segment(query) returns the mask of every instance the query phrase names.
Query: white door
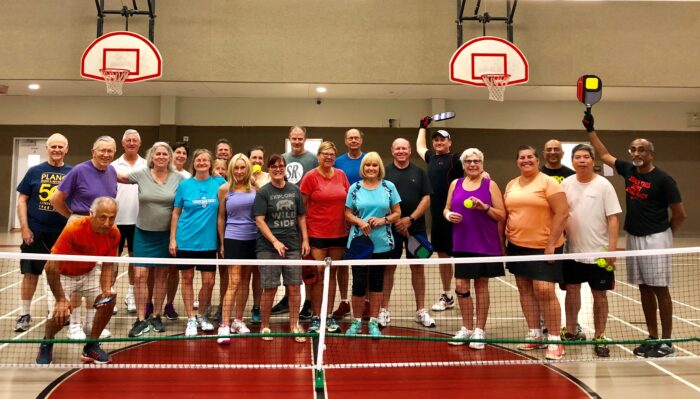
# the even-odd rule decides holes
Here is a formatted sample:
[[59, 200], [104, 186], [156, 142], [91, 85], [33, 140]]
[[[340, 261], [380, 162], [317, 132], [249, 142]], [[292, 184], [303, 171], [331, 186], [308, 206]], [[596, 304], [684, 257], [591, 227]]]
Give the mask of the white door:
[[16, 210], [18, 194], [16, 190], [17, 186], [24, 176], [29, 168], [48, 160], [46, 149], [46, 144], [47, 138], [14, 138], [12, 170], [13, 168], [10, 213], [10, 229], [16, 228], [20, 228], [19, 221]]

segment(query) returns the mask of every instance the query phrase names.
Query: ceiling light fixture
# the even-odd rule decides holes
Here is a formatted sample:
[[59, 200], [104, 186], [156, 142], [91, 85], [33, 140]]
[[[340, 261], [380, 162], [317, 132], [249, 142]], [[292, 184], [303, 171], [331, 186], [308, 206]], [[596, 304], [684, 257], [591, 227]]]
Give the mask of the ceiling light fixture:
[[28, 89], [33, 90], [39, 90], [41, 86], [39, 84], [33, 83], [28, 85]]
[[325, 87], [317, 87], [316, 89], [317, 93], [325, 93], [327, 92], [327, 88]]

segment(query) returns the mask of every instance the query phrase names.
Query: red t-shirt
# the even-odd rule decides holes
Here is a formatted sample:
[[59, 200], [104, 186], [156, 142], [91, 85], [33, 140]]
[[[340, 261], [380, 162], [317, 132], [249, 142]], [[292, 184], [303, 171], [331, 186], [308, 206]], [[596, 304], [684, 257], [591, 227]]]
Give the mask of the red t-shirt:
[[[105, 234], [98, 234], [91, 228], [89, 216], [69, 222], [63, 230], [52, 249], [52, 254], [71, 255], [112, 256], [116, 257], [120, 239], [120, 233], [117, 227], [113, 225], [112, 229]], [[60, 261], [60, 274], [70, 276], [79, 276], [88, 273], [96, 266], [96, 262]]]
[[333, 168], [334, 172], [333, 176], [329, 178], [324, 177], [317, 169], [313, 169], [304, 176], [300, 186], [301, 193], [308, 196], [306, 219], [308, 236], [312, 238], [340, 238], [348, 235], [348, 229], [344, 218], [345, 204], [349, 187], [349, 183], [345, 174], [341, 169]]

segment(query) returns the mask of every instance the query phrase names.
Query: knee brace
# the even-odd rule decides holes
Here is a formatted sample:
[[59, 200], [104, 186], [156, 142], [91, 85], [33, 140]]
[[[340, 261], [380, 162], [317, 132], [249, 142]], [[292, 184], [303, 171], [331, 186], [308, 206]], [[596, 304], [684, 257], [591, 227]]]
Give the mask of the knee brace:
[[460, 298], [469, 298], [470, 296], [471, 295], [469, 290], [465, 292], [463, 292], [455, 291], [456, 296]]

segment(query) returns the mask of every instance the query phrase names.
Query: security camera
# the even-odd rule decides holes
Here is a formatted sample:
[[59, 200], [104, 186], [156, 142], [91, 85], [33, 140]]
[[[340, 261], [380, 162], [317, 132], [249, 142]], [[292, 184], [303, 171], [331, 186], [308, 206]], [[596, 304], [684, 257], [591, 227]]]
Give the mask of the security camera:
[[323, 104], [322, 103], [322, 100], [319, 98], [316, 99], [316, 104], [319, 105]]

